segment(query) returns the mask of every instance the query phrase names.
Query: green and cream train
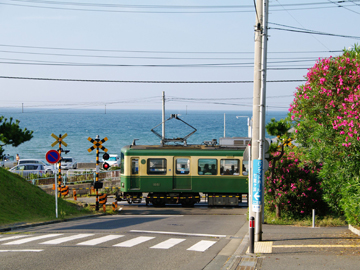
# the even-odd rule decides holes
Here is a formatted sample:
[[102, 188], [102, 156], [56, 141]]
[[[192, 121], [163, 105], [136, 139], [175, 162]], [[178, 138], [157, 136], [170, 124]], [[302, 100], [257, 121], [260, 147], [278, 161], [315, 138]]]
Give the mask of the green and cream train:
[[122, 165], [120, 191], [117, 197], [118, 200], [126, 200], [130, 203], [137, 202], [141, 202], [144, 195], [147, 205], [150, 203], [155, 206], [162, 206], [166, 204], [181, 204], [184, 206], [192, 206], [196, 203], [200, 202], [200, 195], [205, 196], [208, 204], [213, 206], [220, 205], [238, 205], [242, 199], [242, 195], [248, 194], [248, 177], [245, 169], [243, 157], [245, 147], [213, 145], [190, 145], [186, 146], [180, 145], [130, 145], [122, 148], [121, 153]]

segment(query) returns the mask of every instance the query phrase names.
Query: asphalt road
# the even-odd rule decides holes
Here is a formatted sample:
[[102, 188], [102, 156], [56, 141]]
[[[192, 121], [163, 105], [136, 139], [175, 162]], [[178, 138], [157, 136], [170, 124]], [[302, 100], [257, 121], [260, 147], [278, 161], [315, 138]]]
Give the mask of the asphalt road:
[[219, 254], [230, 256], [237, 246], [228, 244], [235, 239], [240, 239], [244, 236], [239, 234], [239, 230], [246, 223], [246, 207], [227, 208], [209, 208], [202, 203], [192, 208], [184, 208], [177, 206], [168, 206], [163, 208], [147, 207], [143, 204], [137, 205], [129, 205], [121, 203], [120, 208], [122, 208], [118, 215], [96, 217], [28, 228], [0, 235], [0, 253], [1, 269], [130, 269], [203, 269]]

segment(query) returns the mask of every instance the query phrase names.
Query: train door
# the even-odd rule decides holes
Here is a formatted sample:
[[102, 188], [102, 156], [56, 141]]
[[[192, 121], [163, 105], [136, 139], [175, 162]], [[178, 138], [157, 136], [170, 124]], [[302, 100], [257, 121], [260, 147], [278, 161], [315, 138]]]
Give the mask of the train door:
[[192, 188], [191, 182], [190, 165], [190, 157], [174, 157], [174, 161], [173, 162], [174, 166], [173, 171], [173, 189], [176, 190], [191, 190]]
[[139, 169], [139, 158], [131, 158], [131, 166], [130, 183], [130, 189], [140, 189]]

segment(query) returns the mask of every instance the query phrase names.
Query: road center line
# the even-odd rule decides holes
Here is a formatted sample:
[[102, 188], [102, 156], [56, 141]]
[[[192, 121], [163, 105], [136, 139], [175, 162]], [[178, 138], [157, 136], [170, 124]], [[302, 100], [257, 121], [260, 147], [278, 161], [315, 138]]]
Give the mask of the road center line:
[[176, 232], [172, 232], [156, 231], [137, 230], [136, 230], [130, 230], [130, 232], [141, 233], [146, 233], [159, 234], [176, 235], [190, 236], [203, 237], [211, 237], [224, 238], [227, 236], [225, 235], [221, 235], [205, 234], [187, 233]]

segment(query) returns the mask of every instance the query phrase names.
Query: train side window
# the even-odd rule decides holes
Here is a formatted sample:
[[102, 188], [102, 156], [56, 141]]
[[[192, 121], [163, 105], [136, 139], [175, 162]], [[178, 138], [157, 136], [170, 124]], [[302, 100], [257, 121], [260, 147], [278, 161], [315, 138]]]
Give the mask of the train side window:
[[198, 174], [201, 175], [217, 175], [217, 160], [215, 159], [199, 159], [198, 162]]
[[176, 174], [189, 174], [190, 170], [190, 159], [184, 158], [179, 158], [177, 159], [176, 160]]
[[221, 159], [220, 164], [220, 169], [221, 175], [239, 175], [240, 169], [240, 163], [238, 159]]
[[136, 159], [132, 159], [131, 169], [131, 173], [134, 174], [138, 174], [139, 172], [139, 162], [138, 164], [139, 159], [137, 157]]
[[166, 174], [166, 173], [167, 167], [166, 169], [167, 164], [166, 159], [156, 158], [151, 158], [147, 160], [147, 173], [150, 174]]

